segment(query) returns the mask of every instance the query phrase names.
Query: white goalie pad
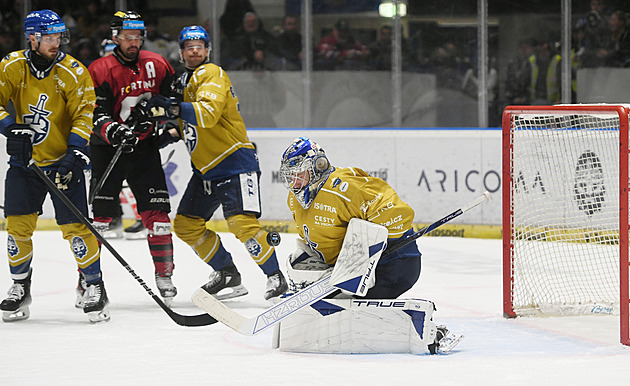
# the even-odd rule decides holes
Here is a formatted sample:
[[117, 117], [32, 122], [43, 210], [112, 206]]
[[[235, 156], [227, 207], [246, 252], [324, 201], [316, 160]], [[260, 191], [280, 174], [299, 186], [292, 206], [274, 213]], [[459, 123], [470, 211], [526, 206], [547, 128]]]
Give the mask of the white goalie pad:
[[384, 299], [380, 300], [354, 299], [326, 299], [317, 302], [293, 314], [275, 326], [272, 346], [283, 351], [313, 353], [339, 353], [343, 354], [368, 353], [401, 353], [424, 354], [429, 353], [428, 345], [434, 343], [437, 331], [436, 324], [431, 320], [435, 305], [430, 301], [415, 299]]
[[329, 275], [333, 269], [327, 265], [321, 256], [311, 249], [303, 240], [298, 238], [296, 242], [297, 249], [288, 256], [286, 267], [289, 287], [291, 291], [296, 292], [303, 289]]
[[353, 218], [349, 222], [343, 244], [332, 273], [330, 282], [333, 286], [360, 296], [364, 296], [370, 288], [374, 286], [376, 280], [375, 275], [375, 269], [379, 259], [387, 244], [388, 231], [386, 227], [357, 218]]

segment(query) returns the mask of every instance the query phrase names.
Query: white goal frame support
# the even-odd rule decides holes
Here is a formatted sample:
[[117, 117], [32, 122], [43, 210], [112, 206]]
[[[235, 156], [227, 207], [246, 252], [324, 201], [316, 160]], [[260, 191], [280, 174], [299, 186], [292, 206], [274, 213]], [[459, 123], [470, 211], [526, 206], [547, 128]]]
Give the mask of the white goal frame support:
[[[514, 204], [519, 176], [513, 176], [515, 145], [513, 123], [518, 125], [521, 119], [539, 115], [543, 117], [559, 116], [568, 121], [577, 115], [599, 117], [619, 116], [618, 177], [615, 186], [619, 186], [618, 193], [618, 227], [614, 233], [614, 240], [608, 243], [609, 248], [616, 248], [618, 239], [619, 275], [619, 305], [614, 307], [620, 313], [620, 342], [625, 345], [630, 345], [630, 332], [629, 253], [629, 154], [630, 150], [629, 135], [629, 122], [630, 108], [626, 105], [610, 105], [599, 104], [595, 105], [519, 106], [509, 106], [504, 110], [502, 122], [503, 186], [503, 221], [503, 309], [504, 317], [510, 318], [529, 314], [519, 310], [514, 301], [515, 285], [515, 272], [519, 269], [515, 263], [519, 257], [519, 243], [550, 243], [549, 239], [543, 236], [543, 241], [535, 238], [529, 239], [523, 237], [523, 229], [529, 225], [515, 224], [516, 211], [526, 212]], [[564, 231], [574, 234], [584, 230], [575, 228]], [[551, 131], [551, 127], [543, 125], [537, 129]], [[552, 228], [557, 225], [537, 225]], [[581, 234], [588, 242], [588, 235]], [[565, 181], [570, 185], [574, 181]], [[587, 268], [583, 271], [590, 272]], [[577, 127], [581, 130], [585, 127]]]

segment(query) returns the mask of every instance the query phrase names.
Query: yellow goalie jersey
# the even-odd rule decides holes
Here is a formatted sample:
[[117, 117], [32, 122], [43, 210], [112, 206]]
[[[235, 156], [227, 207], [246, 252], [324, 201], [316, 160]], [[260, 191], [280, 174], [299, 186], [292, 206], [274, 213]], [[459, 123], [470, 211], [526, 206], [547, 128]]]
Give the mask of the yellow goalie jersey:
[[336, 168], [330, 175], [308, 209], [304, 209], [296, 199], [293, 193], [289, 193], [288, 206], [298, 227], [298, 234], [312, 247], [322, 254], [327, 264], [331, 265], [335, 263], [342, 246], [349, 220], [355, 217], [385, 226], [388, 230], [388, 239], [401, 238], [405, 232], [411, 229], [414, 213], [413, 209], [399, 198], [398, 194], [384, 180], [370, 176], [362, 170], [357, 168]]
[[[35, 133], [33, 148], [33, 158], [38, 166], [45, 167], [61, 160], [66, 153], [68, 145], [83, 147], [87, 144], [91, 132], [95, 97], [93, 82], [85, 66], [72, 57], [63, 53], [59, 55], [50, 69], [45, 72], [35, 70], [29, 64], [27, 57], [31, 51], [13, 51], [0, 62], [0, 128], [4, 131], [13, 122], [30, 124]], [[6, 109], [9, 99], [13, 101], [16, 112], [15, 118], [10, 116]]]
[[[222, 68], [211, 63], [207, 63], [198, 67], [190, 76], [183, 92], [183, 102], [181, 106], [182, 133], [196, 172], [200, 174], [204, 179], [218, 179], [246, 172], [259, 172], [258, 160], [254, 146], [248, 139], [245, 125], [239, 111], [239, 102], [229, 78]], [[189, 76], [185, 73], [182, 77]]]

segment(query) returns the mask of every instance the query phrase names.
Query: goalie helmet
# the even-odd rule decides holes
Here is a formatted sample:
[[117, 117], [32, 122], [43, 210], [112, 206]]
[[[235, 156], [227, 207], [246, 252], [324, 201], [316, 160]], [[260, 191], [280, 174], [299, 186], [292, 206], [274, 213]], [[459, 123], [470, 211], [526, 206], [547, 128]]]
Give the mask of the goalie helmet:
[[35, 35], [38, 42], [41, 42], [42, 35], [61, 33], [61, 44], [68, 44], [70, 39], [69, 32], [66, 28], [65, 24], [55, 11], [44, 9], [46, 10], [35, 11], [28, 14], [24, 21], [24, 34], [28, 40], [30, 35]]
[[146, 32], [144, 22], [141, 16], [137, 12], [131, 11], [117, 11], [112, 18], [110, 23], [110, 27], [112, 31], [112, 37], [116, 37], [120, 32], [122, 30], [141, 30], [142, 39], [145, 40]]
[[308, 209], [333, 169], [325, 154], [325, 151], [316, 142], [312, 141], [307, 137], [298, 137], [283, 153], [280, 169], [280, 173], [284, 186], [292, 192], [304, 209]]

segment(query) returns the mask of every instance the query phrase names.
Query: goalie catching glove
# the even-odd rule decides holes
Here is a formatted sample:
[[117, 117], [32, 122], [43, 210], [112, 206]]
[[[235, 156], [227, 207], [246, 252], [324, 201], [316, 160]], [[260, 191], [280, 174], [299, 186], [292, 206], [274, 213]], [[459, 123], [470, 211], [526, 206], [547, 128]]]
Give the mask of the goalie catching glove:
[[17, 162], [23, 166], [28, 166], [32, 156], [34, 132], [28, 124], [21, 124], [15, 123], [8, 126], [6, 133], [7, 141], [6, 148], [7, 146], [7, 153], [14, 158]]
[[123, 152], [128, 153], [133, 151], [138, 142], [138, 139], [131, 128], [125, 124], [121, 124], [116, 122], [112, 122], [107, 128], [106, 133], [106, 137], [109, 142], [113, 147], [123, 146]]
[[55, 182], [58, 188], [62, 190], [70, 189], [74, 186], [81, 182], [81, 181], [84, 176], [83, 170], [87, 168], [90, 164], [90, 159], [86, 149], [74, 146], [70, 146], [67, 150], [66, 154], [60, 163], [55, 176]]

